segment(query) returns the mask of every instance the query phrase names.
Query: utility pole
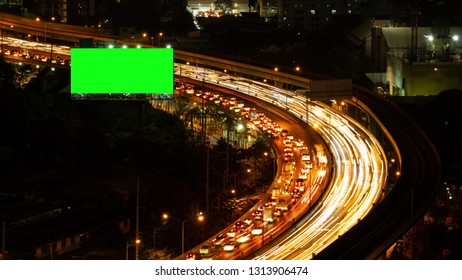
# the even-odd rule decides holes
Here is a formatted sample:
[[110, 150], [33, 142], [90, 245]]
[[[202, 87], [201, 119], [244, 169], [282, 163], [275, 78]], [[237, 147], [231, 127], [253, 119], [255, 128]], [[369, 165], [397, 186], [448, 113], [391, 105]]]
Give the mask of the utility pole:
[[210, 139], [209, 141], [207, 136], [206, 147], [206, 213], [209, 214], [210, 207], [209, 202], [209, 157], [210, 143]]
[[6, 249], [6, 225], [3, 214], [2, 215], [2, 258], [0, 259], [4, 260], [6, 259], [6, 255], [5, 257], [6, 252], [5, 247]]
[[140, 186], [139, 174], [137, 170], [137, 174], [136, 193], [136, 216], [135, 235], [135, 259], [138, 260], [139, 258], [139, 184]]
[[[135, 259], [138, 260], [139, 258], [139, 246], [140, 242], [139, 235], [139, 203], [140, 183], [139, 166], [136, 166], [136, 199], [135, 228]], [[145, 104], [143, 100], [139, 109], [138, 122], [139, 133], [142, 133], [143, 129], [144, 121], [144, 114]]]

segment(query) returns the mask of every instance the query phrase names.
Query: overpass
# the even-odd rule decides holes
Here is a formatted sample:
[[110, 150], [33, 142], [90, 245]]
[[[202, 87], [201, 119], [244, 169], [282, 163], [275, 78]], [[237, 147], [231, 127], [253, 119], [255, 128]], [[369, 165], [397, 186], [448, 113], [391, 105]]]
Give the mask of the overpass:
[[[296, 88], [295, 94], [302, 95], [313, 100], [317, 99], [322, 100], [328, 98], [351, 98], [354, 94], [357, 106], [361, 108], [377, 119], [383, 129], [388, 132], [387, 137], [394, 140], [402, 156], [401, 165], [402, 171], [394, 187], [381, 203], [374, 208], [369, 215], [322, 252], [315, 257], [319, 259], [372, 259], [380, 257], [383, 251], [414, 225], [429, 207], [436, 193], [441, 175], [441, 167], [438, 154], [432, 143], [415, 123], [401, 110], [389, 100], [379, 96], [367, 89], [352, 85], [350, 81], [316, 81], [286, 72], [256, 66], [234, 61], [230, 59], [213, 57], [201, 54], [175, 50], [175, 61], [182, 63], [191, 63], [200, 67], [225, 70], [236, 75], [253, 77], [273, 81], [275, 85]], [[45, 37], [53, 34], [58, 38], [75, 42], [81, 38], [91, 37], [96, 40], [109, 41], [118, 40], [123, 41], [119, 38], [105, 34], [96, 34], [94, 30], [52, 23], [46, 23], [40, 24], [34, 20], [19, 18], [9, 15], [0, 14], [3, 34], [3, 29], [9, 24], [15, 24], [18, 32], [35, 32]]]

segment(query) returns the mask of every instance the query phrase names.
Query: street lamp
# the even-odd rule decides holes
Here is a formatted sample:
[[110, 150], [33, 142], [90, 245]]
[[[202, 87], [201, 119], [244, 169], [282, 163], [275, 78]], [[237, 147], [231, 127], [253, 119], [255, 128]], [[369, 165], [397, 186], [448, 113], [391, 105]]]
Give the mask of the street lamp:
[[158, 37], [158, 42], [157, 43], [158, 47], [162, 46], [160, 45], [163, 34], [163, 32], [159, 32]]
[[[50, 47], [50, 68], [52, 64], [53, 46], [53, 41], [52, 43], [53, 36], [53, 32], [51, 36]], [[44, 22], [44, 40], [45, 52], [47, 47], [48, 46], [46, 46], [47, 30], [47, 22]], [[57, 19], [54, 16], [49, 19], [53, 22]], [[39, 17], [36, 17], [36, 21], [39, 22], [41, 21]]]
[[[185, 236], [185, 223], [191, 221], [193, 221], [193, 219], [188, 219], [184, 220], [173, 217], [166, 213], [165, 212], [162, 216], [162, 219], [167, 221], [168, 219], [172, 219], [181, 223], [182, 229], [182, 254], [184, 254]], [[197, 216], [197, 221], [199, 222], [203, 222], [205, 218], [202, 212], [198, 212], [200, 213]]]
[[[286, 78], [285, 87], [284, 86], [284, 82], [283, 85], [283, 89], [285, 89], [285, 101], [286, 109], [288, 109], [288, 73], [282, 72], [284, 73]], [[280, 68], [276, 67], [274, 69], [275, 72], [278, 72]]]
[[[127, 240], [126, 243], [126, 260], [130, 259], [129, 258], [128, 250], [129, 248], [129, 244], [133, 244], [134, 243], [136, 247], [136, 250], [141, 242], [141, 240], [139, 239], [137, 239], [132, 241], [131, 240]], [[136, 260], [138, 260], [138, 256], [135, 256]]]

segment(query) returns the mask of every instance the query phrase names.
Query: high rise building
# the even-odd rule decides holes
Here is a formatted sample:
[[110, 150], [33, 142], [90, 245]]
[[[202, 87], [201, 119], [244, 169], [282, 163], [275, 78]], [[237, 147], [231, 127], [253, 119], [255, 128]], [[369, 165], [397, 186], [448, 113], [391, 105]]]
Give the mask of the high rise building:
[[351, 0], [280, 0], [279, 13], [279, 22], [281, 28], [294, 29], [292, 28], [303, 29], [309, 31], [314, 31], [323, 29], [334, 25], [334, 20], [336, 16], [357, 14], [357, 1]]
[[37, 9], [36, 13], [38, 17], [41, 17], [45, 19], [51, 19], [53, 16], [57, 22], [68, 23], [82, 25], [93, 25], [97, 24], [96, 13], [96, 6], [101, 0], [37, 0]]

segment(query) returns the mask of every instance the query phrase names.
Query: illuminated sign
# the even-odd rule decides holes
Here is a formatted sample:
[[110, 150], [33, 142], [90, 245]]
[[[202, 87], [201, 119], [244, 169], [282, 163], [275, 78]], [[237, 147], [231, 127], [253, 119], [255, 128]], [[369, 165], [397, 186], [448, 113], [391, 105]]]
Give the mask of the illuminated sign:
[[169, 48], [73, 48], [71, 51], [71, 81], [70, 88], [71, 94], [173, 94], [174, 74], [173, 53], [173, 49]]

